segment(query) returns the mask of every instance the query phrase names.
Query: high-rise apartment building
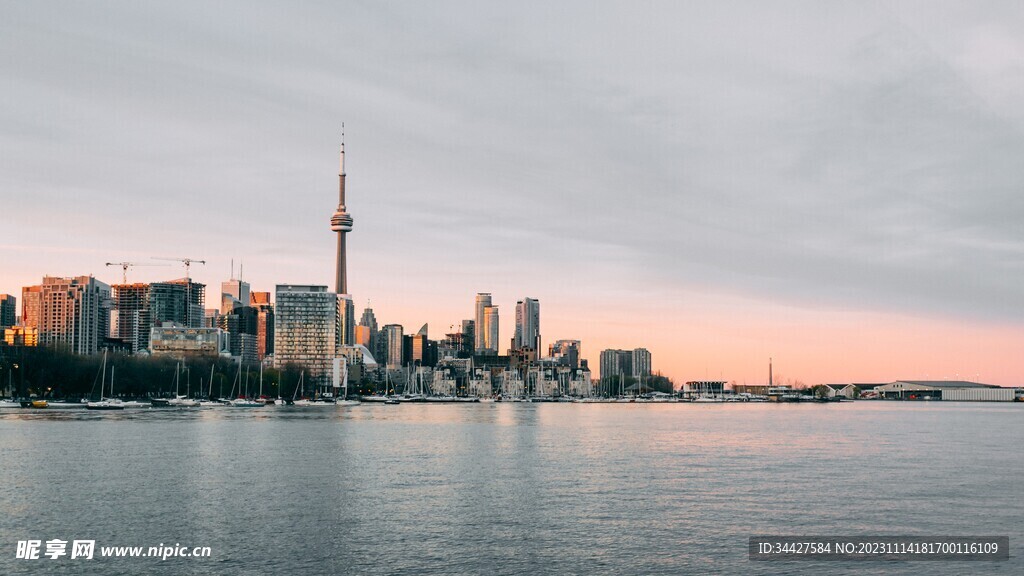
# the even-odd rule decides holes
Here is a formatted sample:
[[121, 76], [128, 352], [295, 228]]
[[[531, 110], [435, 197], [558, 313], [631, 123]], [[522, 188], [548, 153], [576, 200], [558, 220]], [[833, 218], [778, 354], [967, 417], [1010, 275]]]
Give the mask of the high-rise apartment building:
[[21, 324], [24, 326], [30, 326], [35, 327], [39, 326], [42, 286], [40, 285], [22, 287], [22, 303]]
[[113, 293], [113, 308], [110, 321], [111, 326], [110, 337], [122, 341], [131, 353], [137, 353], [141, 350], [149, 350], [151, 322], [149, 303], [150, 297], [150, 285], [142, 283], [112, 285]]
[[6, 327], [13, 326], [17, 323], [16, 302], [17, 300], [15, 296], [8, 294], [0, 294], [0, 327]]
[[485, 336], [482, 349], [478, 352], [482, 354], [494, 355], [498, 354], [499, 346], [499, 308], [496, 306], [487, 306], [484, 310], [483, 332]]
[[337, 312], [338, 316], [337, 329], [337, 346], [340, 351], [342, 346], [349, 346], [354, 344], [355, 338], [355, 313], [353, 300], [349, 294], [337, 294]]
[[307, 380], [311, 384], [325, 385], [330, 383], [337, 342], [338, 304], [337, 294], [328, 291], [327, 286], [303, 285], [277, 285], [275, 297], [274, 336], [274, 362], [276, 367], [281, 368], [291, 365], [301, 366], [306, 372]]
[[476, 295], [475, 308], [475, 323], [474, 352], [478, 354], [483, 352], [487, 345], [485, 345], [487, 338], [485, 327], [485, 319], [486, 309], [492, 305], [492, 298], [490, 293], [479, 293]]
[[381, 331], [386, 347], [385, 361], [387, 369], [396, 369], [403, 366], [403, 326], [396, 324], [388, 324], [383, 327]]
[[274, 353], [274, 307], [271, 301], [271, 292], [250, 292], [250, 306], [256, 310], [256, 355], [258, 360], [262, 362], [267, 355]]
[[651, 376], [651, 354], [646, 348], [637, 348], [632, 351], [631, 365], [632, 369], [632, 376], [636, 378]]
[[38, 329], [40, 345], [53, 346], [78, 354], [94, 354], [108, 335], [111, 303], [109, 286], [90, 276], [81, 276], [73, 278], [44, 277], [42, 284], [24, 289], [23, 294], [32, 294], [37, 308], [28, 315], [26, 326]]
[[600, 376], [603, 381], [613, 377], [625, 376], [637, 378], [650, 376], [652, 371], [652, 357], [650, 352], [642, 347], [632, 350], [621, 350], [609, 349], [601, 352], [600, 361]]
[[602, 380], [606, 380], [610, 378], [617, 378], [620, 376], [632, 376], [632, 350], [605, 349], [600, 353], [600, 376]]
[[149, 305], [152, 327], [159, 327], [168, 321], [183, 327], [202, 327], [205, 323], [205, 285], [184, 279], [149, 284]]
[[541, 342], [539, 323], [539, 301], [528, 297], [517, 302], [516, 309], [516, 321], [513, 342], [513, 348], [517, 350], [532, 349], [539, 355]]
[[475, 351], [475, 320], [468, 319], [461, 322], [461, 350], [464, 357], [471, 357]]

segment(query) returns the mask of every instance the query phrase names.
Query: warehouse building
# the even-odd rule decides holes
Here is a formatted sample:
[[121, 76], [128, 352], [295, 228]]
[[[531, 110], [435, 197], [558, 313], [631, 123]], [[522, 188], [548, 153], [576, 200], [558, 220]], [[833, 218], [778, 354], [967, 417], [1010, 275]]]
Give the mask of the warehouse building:
[[1014, 389], [967, 381], [920, 381], [902, 380], [879, 386], [874, 389], [884, 399], [915, 400], [977, 401], [1014, 401]]

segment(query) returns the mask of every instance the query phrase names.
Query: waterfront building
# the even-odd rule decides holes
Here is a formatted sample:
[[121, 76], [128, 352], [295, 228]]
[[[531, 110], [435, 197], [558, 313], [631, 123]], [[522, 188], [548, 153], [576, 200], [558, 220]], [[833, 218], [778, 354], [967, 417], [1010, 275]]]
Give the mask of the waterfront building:
[[282, 368], [293, 364], [303, 368], [306, 372], [308, 383], [325, 385], [330, 383], [333, 361], [337, 347], [338, 295], [327, 290], [327, 286], [309, 285], [277, 285], [275, 297], [274, 338], [273, 354], [275, 367]]
[[403, 350], [403, 326], [396, 324], [387, 324], [382, 329], [382, 335], [385, 345], [386, 358], [385, 363], [387, 370], [400, 368], [404, 365]]
[[16, 325], [17, 314], [16, 311], [16, 304], [17, 300], [15, 296], [8, 294], [0, 294], [0, 327], [7, 327]]
[[484, 308], [483, 325], [484, 346], [479, 352], [480, 354], [491, 355], [496, 355], [499, 350], [499, 310], [498, 306], [488, 306]]
[[109, 324], [111, 303], [109, 286], [91, 276], [84, 276], [64, 278], [46, 276], [40, 285], [25, 288], [22, 293], [32, 295], [34, 309], [26, 319], [25, 326], [38, 329], [39, 345], [54, 346], [76, 354], [93, 354], [98, 351], [101, 343], [109, 334]]
[[631, 360], [632, 376], [636, 378], [651, 376], [652, 357], [650, 352], [644, 348], [638, 348], [633, 350]]
[[149, 336], [151, 354], [156, 357], [165, 356], [184, 361], [196, 358], [215, 358], [223, 352], [227, 352], [224, 348], [225, 339], [223, 331], [218, 328], [194, 327], [185, 327], [166, 322], [164, 326], [152, 327]]
[[612, 378], [618, 378], [621, 376], [630, 376], [633, 374], [632, 363], [632, 351], [628, 350], [610, 349], [605, 349], [600, 354], [600, 379], [605, 382]]
[[572, 340], [562, 339], [549, 346], [549, 356], [555, 363], [575, 369], [579, 368], [580, 355], [581, 349], [581, 342], [578, 340]]
[[515, 329], [513, 341], [513, 348], [518, 350], [533, 349], [539, 356], [541, 349], [541, 337], [539, 323], [539, 301], [528, 297], [517, 302], [516, 308]]
[[486, 348], [486, 344], [487, 336], [485, 328], [485, 317], [487, 308], [491, 307], [492, 303], [492, 298], [490, 293], [479, 293], [476, 295], [475, 308], [475, 318], [474, 353], [479, 354], [483, 353]]
[[689, 381], [684, 384], [682, 391], [685, 397], [719, 397], [725, 394], [726, 381]]
[[149, 299], [150, 321], [152, 326], [161, 326], [168, 322], [185, 327], [202, 327], [205, 322], [205, 285], [194, 282], [190, 279], [183, 278], [175, 280], [149, 284]]
[[33, 347], [38, 345], [39, 341], [39, 328], [16, 325], [7, 327], [3, 329], [3, 343], [8, 346], [22, 346]]
[[112, 286], [113, 292], [113, 307], [110, 320], [110, 337], [117, 340], [121, 341], [126, 349], [133, 354], [149, 349], [150, 330], [152, 326], [149, 307], [150, 299], [150, 285], [145, 283], [134, 283], [130, 284], [116, 284]]
[[883, 398], [889, 399], [914, 400], [929, 399], [933, 400], [978, 401], [1014, 401], [1014, 388], [1003, 388], [998, 386], [968, 381], [938, 381], [902, 380], [874, 387], [873, 391]]

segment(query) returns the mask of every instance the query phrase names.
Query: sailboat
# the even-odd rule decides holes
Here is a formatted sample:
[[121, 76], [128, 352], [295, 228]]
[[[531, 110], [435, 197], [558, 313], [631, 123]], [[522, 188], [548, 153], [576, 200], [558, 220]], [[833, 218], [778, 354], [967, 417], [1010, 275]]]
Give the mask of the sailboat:
[[405, 393], [398, 399], [402, 402], [426, 402], [426, 395], [423, 389], [422, 380], [419, 376], [419, 371], [410, 363], [408, 370], [405, 386]]
[[[103, 392], [105, 385], [107, 353], [105, 349], [101, 368], [100, 389], [100, 397], [98, 401], [94, 402], [87, 402], [86, 407], [90, 410], [124, 410], [124, 403], [119, 399], [103, 397]], [[113, 379], [111, 382], [111, 396], [113, 396]]]
[[205, 400], [200, 400], [199, 403], [200, 407], [208, 407], [206, 408], [220, 407], [224, 407], [224, 402], [219, 400], [214, 400], [212, 397], [212, 390], [214, 371], [215, 365], [211, 364], [208, 393]]
[[[227, 402], [227, 404], [232, 407], [245, 408], [252, 408], [263, 407], [263, 403], [254, 401], [250, 399], [246, 398], [247, 392], [246, 388], [244, 395], [243, 392], [240, 380], [241, 376], [241, 370], [240, 366], [235, 378], [239, 380], [239, 396]], [[246, 374], [246, 387], [247, 389], [248, 377], [248, 368]], [[234, 391], [234, 385], [231, 390]]]
[[180, 382], [180, 363], [176, 364], [175, 385], [176, 389], [174, 398], [168, 400], [167, 405], [171, 407], [188, 408], [199, 407], [199, 402], [193, 399], [189, 398], [187, 394], [183, 396], [179, 394]]
[[335, 399], [334, 403], [338, 406], [349, 406], [358, 405], [359, 401], [348, 399], [348, 378], [347, 357], [334, 358], [333, 375], [333, 390], [336, 391], [342, 389], [343, 391], [340, 396]]
[[324, 403], [318, 403], [308, 398], [298, 398], [300, 388], [302, 389], [304, 395], [304, 370], [300, 372], [300, 378], [296, 385], [295, 390], [293, 394], [292, 405], [298, 407], [309, 407], [324, 406]]

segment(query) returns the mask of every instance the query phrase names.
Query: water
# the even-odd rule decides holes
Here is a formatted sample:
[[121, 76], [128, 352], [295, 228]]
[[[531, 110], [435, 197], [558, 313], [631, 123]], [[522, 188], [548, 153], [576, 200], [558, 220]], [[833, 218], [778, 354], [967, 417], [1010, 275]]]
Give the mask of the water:
[[[0, 573], [153, 574], [704, 574], [845, 574], [1020, 574], [1024, 569], [1024, 499], [1019, 486], [1024, 467], [1024, 404], [855, 402], [835, 405], [698, 405], [518, 404], [362, 406], [301, 411], [296, 409], [92, 412], [4, 411], [0, 421]], [[1011, 560], [1003, 562], [748, 562], [747, 537], [770, 534], [829, 534], [1010, 535]], [[14, 560], [17, 540], [95, 539], [98, 546], [209, 545], [211, 558], [123, 558]]]

